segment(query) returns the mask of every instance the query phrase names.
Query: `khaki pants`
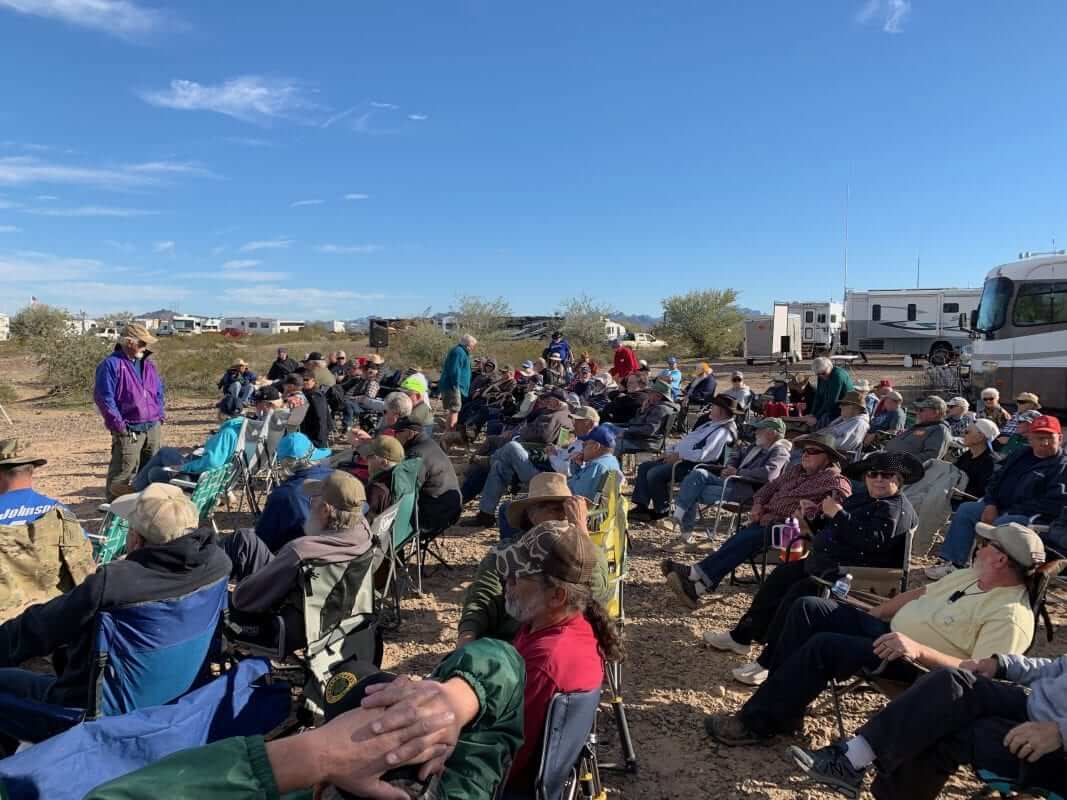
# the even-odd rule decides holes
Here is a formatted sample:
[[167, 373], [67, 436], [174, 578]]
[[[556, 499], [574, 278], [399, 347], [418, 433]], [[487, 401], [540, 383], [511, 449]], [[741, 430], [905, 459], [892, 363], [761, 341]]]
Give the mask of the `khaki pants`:
[[129, 484], [138, 471], [142, 463], [146, 463], [159, 450], [161, 442], [161, 426], [157, 423], [144, 432], [136, 432], [112, 433], [111, 458], [107, 476], [106, 493], [109, 503], [114, 497], [113, 488], [118, 484]]

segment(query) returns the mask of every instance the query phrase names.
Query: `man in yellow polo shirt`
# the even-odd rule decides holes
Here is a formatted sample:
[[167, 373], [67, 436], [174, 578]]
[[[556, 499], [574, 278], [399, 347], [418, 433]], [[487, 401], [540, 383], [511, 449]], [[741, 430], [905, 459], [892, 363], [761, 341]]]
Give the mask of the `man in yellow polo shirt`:
[[1038, 535], [1024, 526], [1015, 526], [983, 527], [978, 533], [980, 545], [971, 568], [960, 570], [933, 584], [898, 595], [868, 612], [824, 598], [800, 598], [793, 604], [778, 638], [766, 647], [758, 660], [769, 672], [768, 678], [736, 715], [713, 715], [706, 718], [704, 727], [713, 738], [726, 745], [753, 744], [799, 728], [807, 705], [823, 691], [831, 679], [845, 679], [865, 669], [877, 669], [886, 661], [885, 677], [907, 680], [917, 677], [916, 664], [929, 669], [958, 666], [963, 661], [1024, 652], [1033, 636], [1035, 622], [1028, 604], [1027, 579], [1045, 559], [1044, 547]]

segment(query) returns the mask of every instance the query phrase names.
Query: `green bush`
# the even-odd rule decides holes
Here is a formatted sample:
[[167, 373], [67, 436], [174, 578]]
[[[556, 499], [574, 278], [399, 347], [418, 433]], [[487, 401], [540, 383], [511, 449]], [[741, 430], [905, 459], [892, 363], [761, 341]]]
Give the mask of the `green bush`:
[[457, 342], [457, 338], [431, 323], [421, 323], [396, 334], [388, 351], [386, 357], [391, 366], [417, 366], [428, 371], [435, 371], [439, 369], [449, 351]]
[[240, 357], [249, 362], [255, 372], [266, 371], [266, 364], [261, 369], [244, 349], [232, 340], [221, 337], [210, 337], [202, 335], [193, 337], [168, 337], [153, 346], [156, 364], [168, 393], [216, 394], [217, 383], [225, 371]]
[[10, 320], [10, 335], [16, 340], [23, 343], [38, 340], [54, 340], [69, 333], [67, 323], [70, 318], [69, 313], [62, 309], [44, 304], [37, 303], [23, 308]]
[[55, 398], [82, 400], [91, 398], [95, 381], [95, 371], [98, 365], [112, 350], [113, 344], [103, 338], [66, 333], [60, 336], [35, 340], [34, 348], [38, 355], [38, 363], [43, 369], [43, 379], [49, 386], [49, 394]]
[[15, 402], [17, 399], [17, 393], [14, 387], [9, 383], [0, 381], [0, 404], [6, 404]]
[[687, 347], [690, 355], [711, 358], [734, 354], [744, 338], [744, 318], [736, 304], [738, 293], [733, 289], [715, 290], [693, 291], [686, 294], [669, 297], [662, 301], [664, 312], [664, 323], [661, 333], [673, 343], [677, 340], [678, 348]]
[[558, 312], [563, 319], [560, 329], [567, 338], [573, 350], [604, 345], [606, 337], [605, 332], [604, 319], [615, 316], [616, 312], [608, 306], [598, 304], [589, 296], [583, 294], [564, 301]]

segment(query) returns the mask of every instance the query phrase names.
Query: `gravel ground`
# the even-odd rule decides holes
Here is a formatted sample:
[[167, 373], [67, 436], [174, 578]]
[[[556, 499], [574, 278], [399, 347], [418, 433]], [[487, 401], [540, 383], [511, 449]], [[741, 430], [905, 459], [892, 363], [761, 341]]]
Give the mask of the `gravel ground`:
[[[664, 585], [657, 564], [672, 552], [667, 534], [651, 526], [634, 525], [628, 587], [624, 695], [640, 766], [638, 775], [604, 774], [609, 794], [625, 798], [829, 798], [834, 794], [814, 788], [801, 779], [784, 753], [787, 739], [764, 747], [730, 749], [713, 746], [700, 725], [704, 714], [737, 709], [750, 691], [732, 680], [729, 672], [741, 658], [709, 650], [699, 639], [704, 630], [731, 627], [752, 597], [750, 587], [725, 587], [723, 594], [694, 613], [678, 605]], [[48, 408], [41, 402], [42, 388], [29, 380], [16, 383], [22, 400], [7, 407], [18, 435], [50, 461], [39, 473], [37, 488], [68, 503], [91, 529], [95, 529], [110, 441], [94, 408], [88, 405], [64, 409]], [[462, 595], [477, 562], [496, 537], [496, 532], [456, 527], [444, 535], [443, 544], [454, 567], [427, 578], [424, 596], [406, 598], [403, 628], [386, 640], [385, 667], [422, 674], [452, 648]], [[163, 437], [167, 445], [192, 447], [201, 443], [214, 424], [210, 398], [172, 400]], [[828, 698], [824, 696], [816, 704], [799, 742], [819, 746], [829, 741], [834, 729]], [[846, 726], [852, 731], [885, 701], [874, 695], [860, 695], [846, 699]], [[898, 383], [916, 383], [921, 372], [884, 363], [856, 370], [872, 382], [889, 375]], [[0, 374], [33, 376], [26, 358], [0, 358]], [[943, 797], [967, 798], [977, 785], [958, 777], [946, 790]], [[742, 365], [750, 384], [761, 390], [770, 380], [767, 371]], [[617, 740], [609, 722], [603, 734], [608, 759], [618, 757]], [[1035, 651], [1043, 656], [1060, 652], [1059, 641], [1047, 645], [1043, 636]], [[734, 365], [715, 366], [718, 374]], [[1059, 606], [1053, 618], [1062, 623]], [[0, 437], [8, 434], [0, 421]], [[228, 516], [219, 515], [224, 527]]]

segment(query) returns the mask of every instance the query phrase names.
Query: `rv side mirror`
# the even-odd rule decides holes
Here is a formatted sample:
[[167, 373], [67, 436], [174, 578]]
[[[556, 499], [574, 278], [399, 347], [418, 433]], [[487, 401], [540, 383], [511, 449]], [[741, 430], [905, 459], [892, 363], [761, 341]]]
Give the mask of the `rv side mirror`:
[[966, 314], [961, 312], [959, 315], [959, 326], [961, 330], [967, 330], [967, 321]]
[[970, 321], [969, 330], [977, 330], [977, 325], [979, 309], [972, 309], [970, 312]]

